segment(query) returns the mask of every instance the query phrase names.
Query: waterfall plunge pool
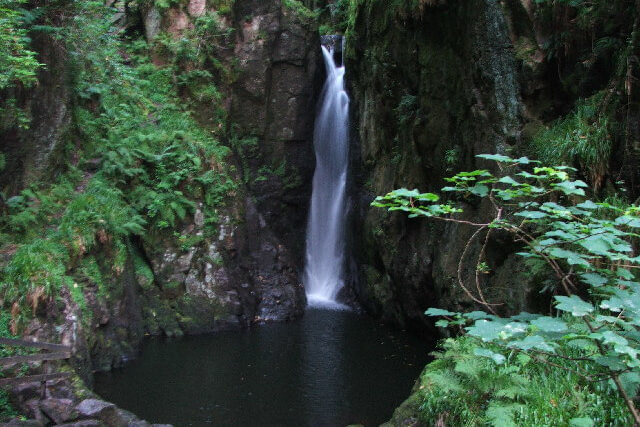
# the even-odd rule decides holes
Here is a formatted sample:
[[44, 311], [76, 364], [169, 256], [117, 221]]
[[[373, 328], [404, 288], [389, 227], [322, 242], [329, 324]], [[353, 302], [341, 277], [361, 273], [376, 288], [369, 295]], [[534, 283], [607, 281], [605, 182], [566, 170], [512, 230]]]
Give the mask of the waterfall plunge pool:
[[140, 358], [113, 372], [96, 374], [95, 391], [103, 397], [153, 423], [170, 423], [176, 426], [311, 427], [342, 427], [354, 423], [369, 426], [378, 425], [390, 419], [394, 408], [409, 396], [411, 388], [429, 358], [432, 345], [398, 331], [383, 327], [369, 317], [344, 310], [323, 310], [310, 308], [300, 321], [284, 324], [268, 324], [245, 331], [234, 331], [170, 340], [153, 338], [146, 341]]

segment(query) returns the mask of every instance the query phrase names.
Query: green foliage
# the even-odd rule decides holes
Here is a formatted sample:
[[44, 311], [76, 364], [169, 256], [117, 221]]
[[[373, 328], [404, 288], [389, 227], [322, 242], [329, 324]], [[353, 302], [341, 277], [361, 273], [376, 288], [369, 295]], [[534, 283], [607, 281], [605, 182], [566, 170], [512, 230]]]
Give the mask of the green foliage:
[[[71, 278], [66, 275], [66, 267], [70, 260], [65, 247], [60, 243], [50, 239], [37, 239], [32, 242], [21, 246], [14, 255], [2, 274], [2, 282], [0, 286], [0, 291], [6, 300], [26, 305], [28, 297], [32, 295], [55, 295], [60, 287], [71, 284]], [[38, 304], [34, 301], [30, 303], [35, 313]]]
[[318, 14], [314, 11], [313, 11], [308, 8], [299, 0], [282, 0], [283, 6], [288, 9], [293, 11], [297, 15], [306, 19], [313, 20], [317, 18]]
[[107, 285], [99, 264], [95, 256], [90, 255], [82, 258], [80, 265], [76, 273], [76, 278], [83, 283], [87, 281], [96, 285], [98, 289], [98, 295], [102, 296], [106, 296]]
[[316, 9], [316, 14], [322, 23], [319, 28], [320, 35], [325, 35], [344, 34], [348, 27], [351, 18], [350, 14], [351, 10], [351, 5], [356, 2], [352, 0], [335, 0], [326, 2], [324, 7]]
[[212, 6], [217, 12], [218, 13], [222, 15], [227, 15], [231, 13], [235, 0], [212, 0], [209, 2]]
[[[597, 61], [602, 65], [607, 64], [611, 67], [624, 61], [629, 52], [625, 52], [634, 17], [634, 6], [624, 0], [615, 0], [604, 2], [591, 2], [583, 0], [536, 0], [537, 8], [536, 12], [541, 22], [555, 22], [556, 26], [545, 46], [548, 56], [553, 58], [568, 54], [580, 61], [588, 67]], [[562, 17], [553, 14], [559, 12], [566, 16]]]
[[612, 144], [611, 128], [608, 116], [598, 110], [605, 94], [600, 93], [578, 104], [573, 112], [559, 120], [550, 127], [538, 133], [532, 143], [535, 154], [544, 164], [566, 164], [578, 167], [587, 172], [591, 183], [596, 189], [600, 188], [609, 169], [609, 160], [611, 156]]
[[20, 415], [18, 411], [11, 405], [8, 392], [5, 390], [0, 390], [0, 421], [7, 421]]
[[214, 83], [214, 76], [226, 83], [230, 83], [233, 79], [232, 73], [217, 57], [217, 52], [224, 47], [226, 43], [233, 33], [233, 29], [225, 25], [221, 16], [221, 12], [209, 12], [193, 20], [193, 26], [184, 30], [180, 37], [176, 37], [172, 34], [162, 33], [155, 38], [152, 46], [155, 50], [169, 61], [174, 80], [178, 82], [179, 88], [188, 90], [191, 96], [195, 97], [200, 102], [218, 102], [221, 97]]
[[3, 91], [3, 95], [0, 99], [0, 128], [8, 128], [16, 125], [23, 128], [27, 128], [30, 120], [26, 112], [19, 107], [14, 92], [10, 89], [30, 87], [37, 83], [37, 72], [44, 65], [38, 62], [36, 53], [30, 49], [30, 39], [28, 35], [30, 13], [21, 7], [26, 6], [26, 0], [0, 0], [0, 91]]
[[[640, 228], [640, 207], [632, 205], [623, 207], [584, 199], [586, 184], [569, 176], [573, 169], [566, 167], [543, 167], [525, 157], [514, 159], [501, 155], [479, 155], [484, 159], [499, 162], [501, 177], [486, 170], [459, 173], [448, 180], [452, 185], [442, 189], [463, 198], [489, 198], [495, 210], [495, 218], [486, 224], [459, 220], [450, 215], [461, 211], [451, 203], [441, 204], [439, 195], [401, 189], [377, 198], [373, 205], [406, 212], [411, 217], [427, 217], [470, 225], [488, 233], [496, 229], [512, 234], [514, 239], [523, 243], [522, 257], [544, 262], [558, 280], [555, 289], [555, 309], [561, 318], [526, 313], [506, 318], [498, 317], [493, 304], [486, 301], [477, 281], [477, 296], [461, 279], [460, 284], [468, 296], [491, 312], [453, 313], [431, 310], [425, 313], [431, 316], [445, 316], [438, 326], [458, 326], [471, 336], [501, 351], [503, 356], [512, 352], [526, 354], [539, 363], [555, 365], [562, 361], [564, 368], [589, 381], [600, 381], [611, 386], [630, 408], [640, 384], [640, 336], [637, 331], [640, 321], [640, 283], [635, 272], [640, 264], [640, 257], [635, 255], [633, 244]], [[481, 252], [476, 269], [481, 271], [489, 267]], [[635, 409], [631, 413], [637, 423], [639, 415]]]
[[[200, 201], [206, 224], [213, 225], [217, 219], [217, 211], [234, 192], [236, 185], [228, 174], [224, 160], [230, 152], [212, 136], [213, 132], [200, 126], [179, 96], [184, 86], [195, 87], [193, 82], [209, 80], [210, 75], [200, 69], [177, 74], [174, 65], [157, 69], [150, 61], [145, 41], [124, 41], [110, 28], [112, 11], [99, 1], [62, 3], [52, 2], [40, 16], [68, 16], [63, 22], [42, 19], [43, 25], [54, 26], [52, 33], [66, 48], [74, 74], [74, 98], [73, 122], [75, 140], [83, 142], [69, 148], [74, 151], [74, 162], [52, 183], [36, 184], [6, 201], [6, 214], [0, 217], [1, 245], [5, 245], [12, 256], [0, 275], [0, 297], [6, 307], [16, 304], [20, 309], [13, 320], [18, 323], [37, 312], [40, 303], [59, 297], [61, 288], [66, 286], [75, 302], [85, 312], [84, 288], [87, 284], [96, 285], [100, 296], [105, 296], [109, 283], [123, 271], [126, 261], [131, 255], [130, 240], [135, 236], [149, 236], [169, 227], [176, 227], [195, 211], [196, 205]], [[205, 16], [197, 22], [194, 31], [201, 46], [184, 46], [184, 55], [191, 55], [193, 48], [208, 49], [219, 34], [214, 16]], [[149, 286], [153, 281], [153, 273], [134, 262], [137, 274]], [[217, 104], [220, 94], [206, 92], [198, 101], [206, 99]], [[99, 250], [108, 260], [98, 263], [94, 255]], [[225, 129], [224, 122], [216, 121], [211, 128]], [[196, 244], [200, 241], [186, 239], [181, 244]]]
[[564, 368], [564, 361], [557, 366], [539, 364], [523, 353], [507, 352], [505, 356], [500, 353], [501, 349], [495, 346], [488, 346], [471, 337], [464, 337], [456, 339], [447, 339], [441, 344], [443, 351], [436, 354], [436, 360], [427, 366], [421, 378], [422, 387], [420, 392], [423, 397], [420, 416], [425, 425], [431, 425], [436, 420], [444, 417], [447, 426], [566, 426], [589, 420], [593, 425], [622, 426], [629, 425], [630, 420], [623, 403], [613, 395], [609, 394], [607, 383], [589, 383], [578, 375]]
[[30, 40], [27, 35], [24, 12], [20, 7], [25, 4], [27, 0], [0, 0], [0, 90], [19, 85], [29, 87], [37, 82], [36, 72], [42, 65], [37, 61], [36, 53], [29, 49]]
[[180, 3], [180, 0], [154, 0], [154, 5], [160, 9], [167, 9]]
[[401, 127], [405, 126], [412, 120], [417, 116], [417, 97], [412, 95], [405, 95], [402, 96], [398, 105], [394, 110], [396, 114], [399, 123]]
[[151, 287], [155, 280], [153, 272], [151, 268], [143, 258], [139, 254], [135, 253], [133, 257], [134, 269], [137, 281], [143, 288], [147, 289]]

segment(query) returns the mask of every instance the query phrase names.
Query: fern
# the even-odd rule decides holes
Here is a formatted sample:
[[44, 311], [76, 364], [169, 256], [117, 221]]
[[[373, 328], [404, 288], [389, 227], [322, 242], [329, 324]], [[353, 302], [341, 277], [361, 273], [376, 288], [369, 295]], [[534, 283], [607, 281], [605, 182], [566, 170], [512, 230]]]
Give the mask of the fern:
[[585, 384], [584, 379], [563, 369], [533, 363], [529, 357], [523, 354], [508, 354], [504, 364], [498, 365], [490, 358], [478, 356], [477, 349], [486, 345], [470, 336], [444, 340], [441, 345], [444, 351], [435, 354], [436, 360], [429, 364], [422, 375], [420, 393], [423, 400], [420, 411], [420, 418], [425, 425], [430, 425], [447, 413], [446, 422], [448, 426], [537, 426], [541, 427], [569, 425], [572, 420], [587, 416], [595, 421], [595, 425], [624, 426], [629, 422], [624, 404], [609, 393], [606, 384]]

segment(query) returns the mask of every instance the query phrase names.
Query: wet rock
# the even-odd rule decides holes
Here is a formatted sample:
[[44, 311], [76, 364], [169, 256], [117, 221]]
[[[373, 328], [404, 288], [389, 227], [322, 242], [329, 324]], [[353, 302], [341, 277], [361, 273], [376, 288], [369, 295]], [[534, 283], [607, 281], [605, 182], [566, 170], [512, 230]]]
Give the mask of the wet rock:
[[47, 178], [62, 162], [61, 152], [66, 141], [64, 137], [71, 121], [71, 104], [70, 71], [66, 48], [55, 37], [45, 32], [34, 33], [30, 47], [37, 53], [38, 61], [45, 65], [38, 72], [38, 83], [31, 88], [20, 91], [16, 104], [31, 117], [29, 128], [21, 128], [16, 124], [7, 129], [4, 123], [0, 127], [0, 141], [2, 141], [2, 151], [6, 158], [6, 166], [0, 172], [0, 190], [9, 197], [16, 194], [25, 187], [38, 180]]
[[112, 417], [104, 419], [105, 423], [109, 425], [117, 426], [138, 427], [149, 427], [152, 425], [145, 420], [140, 420], [137, 416], [130, 412], [122, 409], [118, 408], [115, 412]]
[[23, 383], [14, 385], [11, 389], [11, 395], [18, 399], [18, 404], [34, 399], [39, 399], [41, 394], [41, 388], [40, 383], [34, 382]]
[[73, 419], [77, 416], [74, 410], [74, 402], [70, 399], [60, 399], [51, 398], [40, 401], [39, 405], [42, 412], [58, 425]]
[[81, 417], [103, 419], [111, 417], [117, 410], [116, 406], [112, 403], [97, 399], [85, 399], [76, 406], [75, 409]]
[[162, 17], [157, 7], [153, 6], [143, 12], [144, 16], [144, 20], [145, 34], [147, 41], [151, 41], [160, 33], [161, 29], [161, 25]]
[[[260, 289], [272, 279], [262, 261], [270, 257], [274, 264], [294, 272], [292, 280], [288, 278], [277, 283], [271, 282], [272, 287], [285, 287], [293, 291], [289, 295], [294, 296], [293, 305], [299, 300], [297, 271], [302, 270], [304, 239], [314, 165], [313, 140], [313, 127], [315, 116], [315, 106], [322, 79], [320, 42], [314, 24], [274, 1], [239, 0], [235, 2], [237, 18], [248, 14], [252, 17], [243, 23], [233, 51], [238, 61], [238, 77], [234, 87], [230, 114], [233, 122], [239, 124], [239, 138], [257, 138], [257, 148], [253, 156], [244, 156], [244, 168], [249, 174], [248, 187], [250, 198], [245, 206], [246, 230], [241, 231], [249, 240], [246, 244], [257, 265], [249, 270], [256, 281], [259, 300], [267, 302], [272, 299], [266, 295], [260, 300]], [[276, 309], [272, 317], [280, 316], [287, 311]], [[259, 311], [268, 311], [273, 304], [267, 303]], [[282, 249], [276, 253], [270, 252], [269, 246]], [[295, 308], [288, 316], [296, 314]]]
[[100, 427], [103, 425], [99, 420], [95, 419], [84, 419], [86, 420], [81, 420], [70, 423], [64, 424], [60, 424], [59, 427]]
[[169, 33], [175, 37], [177, 37], [186, 29], [192, 27], [192, 24], [189, 18], [183, 11], [178, 9], [173, 8], [169, 10], [167, 19], [169, 23], [167, 30]]
[[3, 424], [3, 426], [8, 427], [43, 427], [46, 425], [42, 422], [37, 420], [27, 420], [13, 419], [11, 420], [5, 424]]
[[39, 405], [39, 399], [30, 399], [19, 406], [19, 408], [23, 414], [25, 414], [28, 418], [33, 419], [45, 425], [48, 423], [48, 419], [42, 412]]
[[190, 0], [188, 4], [188, 10], [189, 14], [193, 17], [197, 17], [201, 16], [205, 13], [206, 9], [206, 0]]

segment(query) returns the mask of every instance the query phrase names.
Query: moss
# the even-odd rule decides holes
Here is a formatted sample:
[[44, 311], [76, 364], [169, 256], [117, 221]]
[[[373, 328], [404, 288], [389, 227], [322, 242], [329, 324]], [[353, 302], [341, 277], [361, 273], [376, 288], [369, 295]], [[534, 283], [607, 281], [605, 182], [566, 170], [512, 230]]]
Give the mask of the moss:
[[178, 320], [180, 316], [175, 309], [170, 304], [169, 300], [163, 299], [158, 296], [150, 296], [146, 298], [143, 310], [143, 325], [145, 332], [151, 335], [158, 335], [162, 334], [168, 337], [177, 337], [185, 335]]
[[138, 253], [134, 253], [132, 257], [133, 259], [134, 269], [136, 280], [145, 291], [151, 290], [154, 286], [155, 279], [153, 272], [151, 268], [143, 258]]
[[297, 0], [282, 0], [283, 6], [289, 10], [293, 11], [297, 16], [306, 20], [314, 20], [317, 18], [317, 14], [313, 11], [306, 7], [301, 1]]
[[233, 7], [235, 0], [210, 0], [209, 3], [219, 14], [224, 15], [228, 15], [232, 13]]
[[419, 426], [420, 410], [424, 400], [424, 391], [423, 393], [424, 386], [422, 383], [422, 374], [411, 394], [398, 408], [395, 409], [390, 421], [381, 425], [380, 427], [398, 427], [412, 425]]

